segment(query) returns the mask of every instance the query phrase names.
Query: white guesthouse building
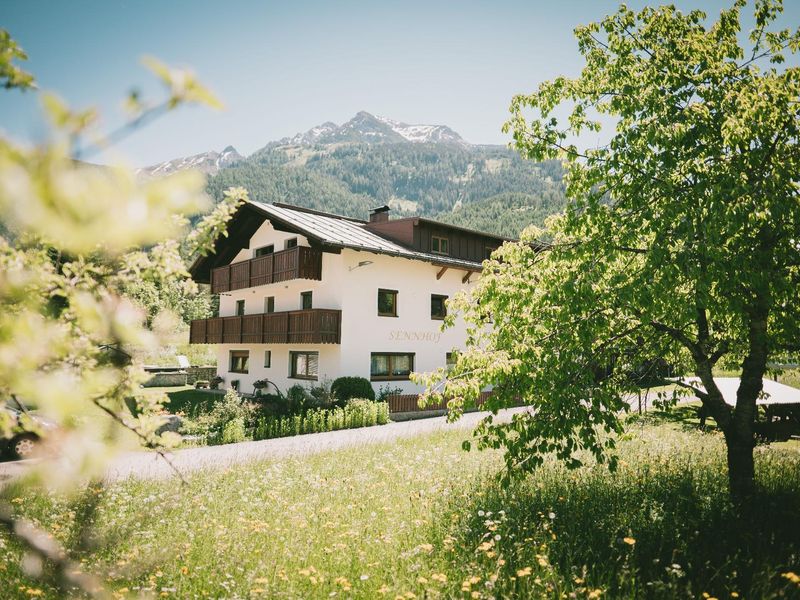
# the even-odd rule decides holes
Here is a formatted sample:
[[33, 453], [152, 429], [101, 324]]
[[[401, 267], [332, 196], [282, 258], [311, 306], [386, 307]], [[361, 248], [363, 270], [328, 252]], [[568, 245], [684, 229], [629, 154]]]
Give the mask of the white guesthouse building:
[[200, 259], [190, 269], [196, 282], [211, 284], [212, 293], [220, 294], [219, 317], [192, 321], [190, 342], [217, 344], [218, 374], [226, 384], [246, 393], [252, 392], [254, 381], [267, 379], [283, 392], [293, 384], [329, 380], [342, 376], [363, 376], [371, 381], [376, 392], [387, 385], [408, 395], [422, 390], [408, 379], [412, 371], [424, 372], [446, 365], [449, 353], [463, 347], [465, 336], [463, 323], [441, 332], [446, 299], [475, 279], [484, 259], [506, 239], [416, 217], [389, 220], [388, 206], [371, 211], [369, 222], [282, 204], [267, 204], [251, 201], [242, 205], [229, 223], [228, 236], [217, 239], [214, 253]]

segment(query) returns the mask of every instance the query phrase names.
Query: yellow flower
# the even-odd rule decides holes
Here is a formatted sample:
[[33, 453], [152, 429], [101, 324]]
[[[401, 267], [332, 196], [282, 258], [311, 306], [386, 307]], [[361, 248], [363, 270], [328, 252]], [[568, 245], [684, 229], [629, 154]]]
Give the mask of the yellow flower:
[[431, 575], [431, 579], [440, 583], [445, 583], [447, 582], [447, 578], [446, 574], [442, 573], [436, 573]]
[[334, 581], [334, 582], [342, 587], [345, 591], [349, 591], [352, 587], [350, 582], [344, 577], [337, 577]]
[[529, 566], [519, 570], [516, 573], [517, 577], [525, 577], [530, 575], [533, 569]]
[[782, 576], [791, 582], [800, 585], [800, 575], [798, 575], [793, 572], [789, 572], [782, 574]]
[[739, 596], [740, 595], [736, 592], [731, 592], [730, 595], [733, 598], [738, 598]]
[[627, 537], [623, 538], [624, 543], [629, 544], [627, 545], [633, 546], [636, 542], [636, 540], [634, 538], [630, 537]]
[[27, 595], [32, 596], [39, 596], [43, 595], [43, 591], [41, 589], [35, 588], [27, 588], [25, 591]]
[[595, 589], [588, 593], [587, 598], [591, 600], [595, 600], [601, 597], [602, 593], [602, 589]]

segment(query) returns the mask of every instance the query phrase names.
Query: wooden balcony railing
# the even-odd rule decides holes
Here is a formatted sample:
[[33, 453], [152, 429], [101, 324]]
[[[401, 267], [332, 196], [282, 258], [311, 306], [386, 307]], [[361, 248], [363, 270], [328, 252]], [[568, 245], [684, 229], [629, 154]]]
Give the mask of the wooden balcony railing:
[[216, 344], [221, 343], [248, 344], [320, 343], [325, 344], [339, 344], [341, 337], [341, 311], [330, 309], [309, 309], [303, 310], [192, 320], [190, 328], [190, 343]]
[[320, 250], [304, 246], [297, 247], [277, 252], [252, 259], [235, 263], [212, 270], [211, 283], [212, 293], [219, 293], [294, 279], [306, 279], [321, 280], [322, 270], [322, 254]]

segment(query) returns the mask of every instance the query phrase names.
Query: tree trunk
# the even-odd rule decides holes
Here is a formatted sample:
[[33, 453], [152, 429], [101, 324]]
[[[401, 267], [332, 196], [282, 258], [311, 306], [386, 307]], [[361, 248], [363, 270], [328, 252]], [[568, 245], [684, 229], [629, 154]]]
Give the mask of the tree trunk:
[[750, 433], [744, 436], [735, 434], [725, 436], [727, 449], [727, 461], [729, 477], [729, 486], [731, 495], [735, 501], [745, 501], [753, 494], [755, 486], [754, 472], [753, 441], [752, 427]]
[[743, 362], [741, 380], [737, 393], [737, 399], [732, 419], [724, 430], [727, 447], [730, 491], [734, 499], [740, 501], [747, 500], [755, 490], [753, 450], [755, 445], [754, 436], [754, 424], [757, 413], [757, 399], [763, 388], [763, 378], [765, 373], [768, 354], [767, 318], [768, 314], [767, 292], [763, 291], [757, 294], [756, 302], [751, 313], [748, 334], [749, 350]]

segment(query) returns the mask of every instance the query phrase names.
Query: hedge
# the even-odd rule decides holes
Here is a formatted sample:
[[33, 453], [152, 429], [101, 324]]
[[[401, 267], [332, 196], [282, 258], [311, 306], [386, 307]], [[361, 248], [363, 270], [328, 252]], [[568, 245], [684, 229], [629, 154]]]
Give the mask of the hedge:
[[262, 417], [258, 419], [254, 433], [254, 440], [269, 439], [311, 433], [315, 433], [385, 424], [389, 422], [389, 407], [387, 402], [376, 402], [364, 399], [351, 399], [343, 408], [323, 409], [312, 409], [303, 414], [281, 417]]

